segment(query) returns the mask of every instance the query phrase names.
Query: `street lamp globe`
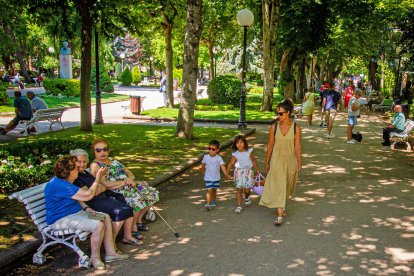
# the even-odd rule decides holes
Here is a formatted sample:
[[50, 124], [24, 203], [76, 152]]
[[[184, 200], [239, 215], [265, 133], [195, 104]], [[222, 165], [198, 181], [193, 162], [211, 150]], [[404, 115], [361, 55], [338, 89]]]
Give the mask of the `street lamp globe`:
[[48, 52], [50, 53], [54, 53], [55, 51], [54, 46], [53, 48], [52, 46], [48, 48]]
[[254, 20], [254, 16], [252, 12], [248, 9], [241, 9], [237, 14], [237, 21], [239, 25], [243, 27], [247, 27], [251, 26]]
[[121, 53], [120, 56], [121, 59], [124, 59], [125, 58], [125, 54], [123, 53]]

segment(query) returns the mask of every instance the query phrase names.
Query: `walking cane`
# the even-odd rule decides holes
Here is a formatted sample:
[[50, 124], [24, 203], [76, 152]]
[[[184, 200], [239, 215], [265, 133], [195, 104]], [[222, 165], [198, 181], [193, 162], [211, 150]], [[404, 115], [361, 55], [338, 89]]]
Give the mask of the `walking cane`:
[[169, 228], [174, 234], [175, 237], [178, 238], [179, 238], [179, 233], [176, 232], [168, 223], [161, 215], [156, 209], [155, 211], [155, 209], [150, 201], [146, 196], [142, 194], [140, 190], [139, 190], [137, 186], [135, 188], [136, 190], [144, 200], [146, 200], [150, 206], [151, 210], [153, 210], [163, 221]]

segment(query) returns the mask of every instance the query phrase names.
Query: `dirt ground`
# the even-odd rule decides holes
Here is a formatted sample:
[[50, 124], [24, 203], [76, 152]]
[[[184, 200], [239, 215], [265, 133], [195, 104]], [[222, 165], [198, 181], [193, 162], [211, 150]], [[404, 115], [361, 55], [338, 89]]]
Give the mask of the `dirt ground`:
[[[303, 119], [297, 120], [302, 127], [303, 170], [300, 174], [295, 197], [287, 205], [289, 215], [281, 227], [274, 227], [275, 210], [258, 205], [259, 197], [253, 196], [253, 207], [245, 208], [241, 214], [235, 214], [235, 192], [231, 182], [222, 182], [218, 197], [218, 206], [210, 212], [204, 210], [205, 193], [201, 174], [195, 167], [161, 186], [161, 201], [156, 207], [181, 236], [177, 240], [160, 219], [148, 225], [151, 229], [146, 235], [145, 245], [138, 247], [119, 244], [121, 250], [131, 255], [130, 260], [108, 264], [107, 270], [98, 274], [135, 275], [354, 275], [412, 275], [414, 258], [413, 152], [393, 151], [381, 145], [381, 128], [385, 125], [379, 115], [368, 116], [363, 115], [357, 128], [363, 135], [363, 143], [352, 145], [345, 143], [346, 131], [346, 121], [342, 112], [335, 122], [334, 130], [335, 138], [329, 140], [324, 137], [326, 130], [316, 125], [308, 127]], [[53, 275], [57, 272], [61, 274], [96, 274], [93, 269], [86, 270], [77, 268], [77, 255], [63, 247], [55, 247], [49, 254], [49, 261], [43, 266], [24, 265], [13, 270], [12, 274], [32, 274]], [[247, 140], [253, 147], [259, 165], [263, 170], [268, 126], [250, 125], [258, 131]], [[225, 162], [229, 160], [230, 149], [222, 153]]]

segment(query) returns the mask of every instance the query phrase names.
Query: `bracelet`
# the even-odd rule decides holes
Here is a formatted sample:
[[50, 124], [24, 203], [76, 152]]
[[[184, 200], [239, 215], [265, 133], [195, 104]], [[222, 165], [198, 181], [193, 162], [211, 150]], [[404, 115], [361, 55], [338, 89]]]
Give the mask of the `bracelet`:
[[89, 207], [85, 207], [84, 206], [83, 211], [86, 211], [87, 208], [91, 208]]

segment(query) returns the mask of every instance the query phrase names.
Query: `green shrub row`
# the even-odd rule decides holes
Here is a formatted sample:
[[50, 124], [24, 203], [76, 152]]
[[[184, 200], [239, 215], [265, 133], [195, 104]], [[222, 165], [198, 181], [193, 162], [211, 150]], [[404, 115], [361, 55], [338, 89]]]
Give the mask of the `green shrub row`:
[[7, 86], [3, 85], [3, 84], [0, 80], [0, 105], [8, 105], [9, 103], [9, 97], [7, 91]]
[[195, 110], [202, 111], [224, 111], [233, 110], [236, 108], [232, 105], [224, 104], [217, 105], [213, 103], [210, 99], [201, 99], [197, 101], [195, 106]]
[[55, 79], [48, 79], [50, 78], [43, 80], [44, 89], [46, 90], [46, 94], [50, 95], [59, 96], [76, 97], [80, 95], [80, 81], [76, 79], [72, 79], [70, 80], [57, 78]]
[[48, 181], [53, 175], [53, 166], [57, 159], [62, 155], [69, 154], [70, 150], [81, 148], [86, 150], [92, 157], [91, 142], [68, 140], [47, 139], [24, 142], [17, 144], [7, 144], [7, 146], [0, 146], [0, 192], [8, 194]]
[[213, 103], [222, 104], [230, 104], [234, 106], [234, 107], [238, 107], [240, 103], [240, 98], [241, 80], [236, 77], [232, 75], [224, 75], [215, 78], [209, 82], [207, 89], [207, 93], [209, 97]]

